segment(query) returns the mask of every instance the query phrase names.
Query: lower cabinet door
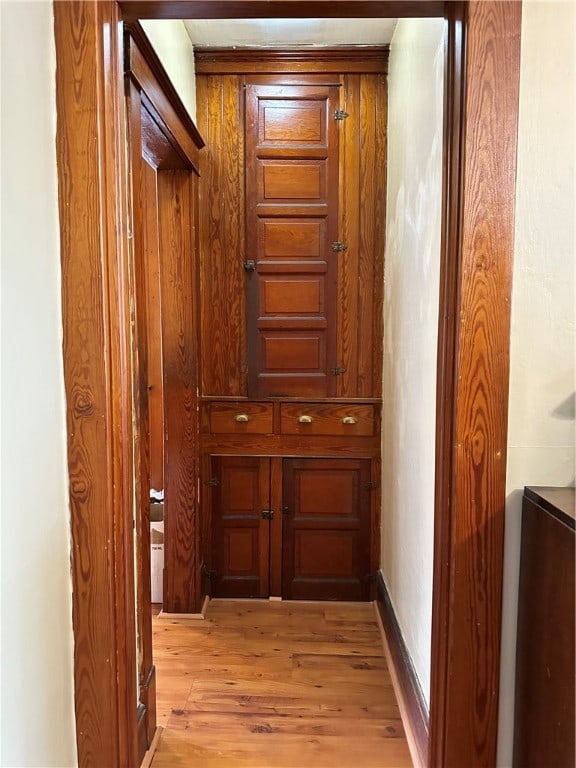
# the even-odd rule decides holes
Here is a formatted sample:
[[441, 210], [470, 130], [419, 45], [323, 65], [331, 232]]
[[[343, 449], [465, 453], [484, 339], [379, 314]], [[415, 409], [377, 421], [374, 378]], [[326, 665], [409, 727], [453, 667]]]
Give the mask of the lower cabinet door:
[[270, 528], [268, 519], [270, 459], [255, 457], [234, 457], [212, 457], [212, 467], [216, 483], [213, 490], [212, 531], [212, 597], [267, 597], [269, 593], [269, 544]]
[[283, 597], [287, 599], [332, 600], [367, 600], [369, 596], [370, 547], [370, 460], [359, 459], [285, 459], [283, 463], [283, 520], [282, 587]]
[[368, 600], [370, 563], [370, 459], [269, 458], [236, 456], [212, 456], [211, 461], [213, 478], [211, 534], [211, 593], [213, 597], [268, 597], [273, 593], [287, 599], [328, 600]]

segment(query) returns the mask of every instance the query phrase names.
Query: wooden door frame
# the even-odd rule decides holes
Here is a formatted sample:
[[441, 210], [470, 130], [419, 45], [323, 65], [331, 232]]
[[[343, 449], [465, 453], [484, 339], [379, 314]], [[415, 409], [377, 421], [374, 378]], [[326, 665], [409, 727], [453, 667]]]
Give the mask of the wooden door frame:
[[495, 765], [498, 709], [509, 358], [509, 329], [513, 250], [521, 4], [512, 0], [475, 0], [447, 3], [436, 0], [213, 0], [55, 0], [57, 115], [57, 148], [61, 240], [64, 352], [70, 485], [76, 711], [79, 765], [137, 766], [133, 648], [132, 516], [128, 514], [133, 486], [132, 364], [130, 351], [129, 240], [127, 213], [126, 120], [124, 112], [122, 18], [174, 18], [446, 16], [449, 28], [438, 386], [431, 707], [429, 763], [433, 768]]

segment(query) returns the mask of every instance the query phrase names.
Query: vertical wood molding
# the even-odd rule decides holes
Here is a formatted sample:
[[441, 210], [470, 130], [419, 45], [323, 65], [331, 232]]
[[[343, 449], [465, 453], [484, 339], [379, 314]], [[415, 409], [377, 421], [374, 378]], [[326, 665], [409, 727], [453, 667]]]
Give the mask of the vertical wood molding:
[[338, 312], [337, 361], [345, 370], [337, 381], [337, 397], [377, 397], [381, 395], [383, 339], [382, 315], [373, 309], [382, 301], [384, 264], [386, 192], [386, 138], [387, 86], [386, 77], [381, 74], [342, 74], [341, 79], [341, 107], [351, 115], [340, 124], [339, 239], [348, 244], [347, 252], [338, 256]]
[[201, 173], [199, 181], [199, 247], [201, 311], [201, 394], [208, 395], [247, 397], [247, 353], [245, 320], [246, 306], [246, 274], [243, 268], [245, 257], [244, 129], [243, 93], [240, 76], [235, 75], [197, 77], [197, 99], [200, 130], [206, 141], [206, 148], [201, 157]]
[[[145, 169], [152, 170], [143, 159], [141, 95], [134, 83], [130, 82], [127, 86], [128, 148], [130, 228], [132, 233], [131, 290], [135, 315], [131, 348], [133, 366], [134, 440], [135, 477], [139, 479], [134, 485], [135, 508], [136, 607], [138, 638], [139, 724], [139, 760], [143, 758], [153, 738], [156, 727], [154, 694], [155, 672], [152, 659], [150, 519], [150, 427], [148, 381], [148, 281], [147, 269], [150, 208], [155, 214], [155, 206], [148, 201], [149, 184]], [[153, 204], [157, 200], [154, 189]]]
[[145, 235], [145, 259], [147, 304], [146, 308], [148, 320], [147, 332], [148, 350], [148, 386], [150, 445], [150, 488], [159, 489], [164, 488], [164, 444], [163, 385], [162, 366], [160, 272], [156, 170], [146, 162], [142, 165], [144, 189], [142, 193], [147, 201], [144, 217]]
[[200, 610], [200, 592], [199, 531], [196, 484], [198, 465], [197, 371], [194, 281], [193, 199], [195, 179], [191, 172], [184, 170], [159, 171], [157, 175], [163, 320], [162, 339], [164, 375], [165, 459], [164, 475], [165, 555], [164, 584], [164, 609], [171, 613], [194, 613]]
[[125, 116], [123, 99], [122, 44], [118, 7], [114, 1], [81, 0], [54, 3], [56, 52], [57, 146], [61, 243], [64, 371], [66, 391], [72, 542], [73, 618], [75, 641], [75, 700], [78, 759], [82, 768], [137, 764], [135, 627], [133, 546], [132, 377], [130, 345], [129, 260], [126, 226]]
[[[520, 2], [471, 1], [465, 5], [451, 4], [451, 35], [465, 30], [465, 39], [453, 46], [453, 58], [448, 63], [448, 87], [453, 89], [453, 113], [448, 115], [452, 137], [448, 150], [447, 217], [443, 250], [445, 282], [442, 289], [449, 317], [441, 318], [440, 333], [439, 413], [432, 672], [430, 765], [454, 768], [494, 765], [496, 760], [500, 648], [509, 357], [509, 322], [513, 250], [521, 8]], [[457, 105], [460, 98], [464, 99], [462, 113]]]

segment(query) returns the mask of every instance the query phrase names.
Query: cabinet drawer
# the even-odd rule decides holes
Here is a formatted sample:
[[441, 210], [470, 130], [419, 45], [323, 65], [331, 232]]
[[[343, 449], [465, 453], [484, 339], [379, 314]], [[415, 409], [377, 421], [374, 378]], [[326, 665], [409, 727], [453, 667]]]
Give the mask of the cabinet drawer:
[[315, 435], [370, 436], [374, 435], [374, 410], [372, 405], [328, 405], [306, 404], [283, 404], [281, 408], [281, 433], [286, 434]]
[[212, 433], [221, 434], [262, 434], [271, 433], [273, 428], [273, 414], [272, 405], [267, 403], [211, 403], [209, 407], [210, 421], [210, 429]]

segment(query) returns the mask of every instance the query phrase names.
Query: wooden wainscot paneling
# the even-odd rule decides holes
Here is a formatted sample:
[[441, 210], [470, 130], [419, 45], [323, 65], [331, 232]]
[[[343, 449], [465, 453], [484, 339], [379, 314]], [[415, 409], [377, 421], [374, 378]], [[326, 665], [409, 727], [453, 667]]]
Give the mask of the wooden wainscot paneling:
[[164, 412], [161, 322], [161, 293], [159, 251], [157, 184], [156, 169], [145, 161], [142, 165], [143, 196], [146, 201], [144, 216], [144, 237], [147, 305], [148, 376], [149, 431], [150, 487], [156, 489], [164, 489]]
[[135, 511], [136, 601], [138, 652], [138, 678], [139, 682], [138, 733], [139, 757], [141, 761], [153, 738], [155, 729], [155, 672], [152, 659], [151, 611], [150, 601], [151, 585], [150, 558], [150, 455], [148, 385], [148, 337], [147, 250], [148, 231], [147, 202], [149, 184], [145, 169], [149, 168], [142, 156], [143, 149], [141, 96], [134, 83], [129, 83], [127, 98], [130, 198], [130, 223], [132, 256], [131, 263], [131, 290], [135, 315], [131, 348], [134, 372], [133, 387], [135, 438], [135, 476], [139, 479], [134, 488]]
[[385, 75], [346, 74], [341, 77], [342, 86], [340, 100], [341, 108], [349, 115], [341, 123], [340, 154], [339, 221], [340, 238], [348, 248], [340, 255], [338, 266], [338, 308], [337, 353], [338, 363], [344, 370], [337, 380], [337, 394], [341, 397], [381, 397], [382, 381], [383, 331], [382, 320], [386, 203], [386, 155], [387, 87]]
[[247, 376], [245, 272], [243, 266], [245, 259], [244, 167], [243, 94], [240, 78], [236, 75], [223, 76], [202, 76], [197, 78], [197, 106], [199, 127], [206, 141], [206, 149], [202, 152], [199, 186], [199, 248], [201, 311], [201, 394], [242, 397], [247, 395]]
[[196, 179], [188, 170], [158, 172], [158, 193], [163, 312], [162, 339], [164, 372], [165, 454], [164, 476], [165, 508], [164, 610], [174, 613], [193, 613], [199, 611], [200, 589], [199, 534], [196, 489], [196, 478], [198, 471], [197, 350], [195, 311], [193, 255], [195, 251], [193, 237], [194, 196]]
[[[379, 397], [381, 393], [383, 280], [386, 168], [387, 71], [388, 47], [310, 50], [213, 49], [196, 51], [199, 124], [209, 147], [203, 158], [200, 205], [202, 328], [202, 395], [225, 397]], [[302, 137], [296, 142], [293, 125], [262, 123], [275, 117], [271, 105], [281, 97], [295, 109], [295, 99], [302, 99], [301, 120]], [[320, 100], [322, 88], [329, 94], [328, 131], [312, 139], [312, 98]], [[325, 146], [331, 160], [338, 165], [337, 177], [318, 152]], [[314, 216], [313, 204], [326, 212], [323, 219]], [[243, 264], [252, 259], [254, 271], [244, 271]], [[345, 113], [344, 119], [333, 119], [337, 107]], [[325, 275], [320, 274], [325, 259]]]

